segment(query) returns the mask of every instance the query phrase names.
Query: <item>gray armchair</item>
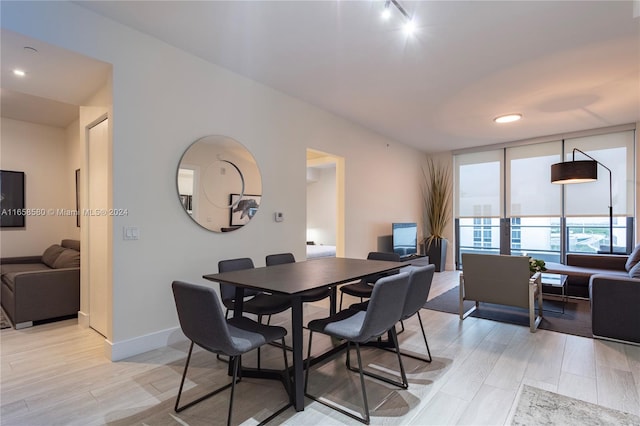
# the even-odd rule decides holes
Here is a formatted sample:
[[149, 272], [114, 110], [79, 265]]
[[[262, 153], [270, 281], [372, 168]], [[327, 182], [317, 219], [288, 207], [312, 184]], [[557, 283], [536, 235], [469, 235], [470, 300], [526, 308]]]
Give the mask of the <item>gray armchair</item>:
[[[462, 321], [475, 310], [480, 302], [506, 305], [528, 309], [529, 315], [530, 331], [535, 332], [543, 316], [543, 307], [540, 272], [535, 273], [531, 278], [530, 274], [528, 257], [520, 256], [494, 255], [466, 253], [462, 255], [463, 272], [460, 276], [459, 314]], [[475, 300], [475, 306], [464, 312], [464, 300]], [[535, 298], [538, 298], [538, 316], [535, 315]]]

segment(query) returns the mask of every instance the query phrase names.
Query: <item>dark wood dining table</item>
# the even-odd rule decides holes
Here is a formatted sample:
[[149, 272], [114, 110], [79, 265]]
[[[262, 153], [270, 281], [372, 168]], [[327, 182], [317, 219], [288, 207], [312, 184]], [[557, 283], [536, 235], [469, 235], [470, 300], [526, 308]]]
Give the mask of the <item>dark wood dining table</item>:
[[[292, 390], [292, 403], [297, 412], [304, 410], [303, 322], [301, 293], [312, 289], [332, 287], [332, 297], [331, 312], [335, 313], [335, 297], [337, 285], [356, 280], [366, 276], [398, 269], [403, 265], [396, 262], [333, 257], [326, 257], [292, 263], [205, 275], [205, 279], [216, 282], [233, 285], [237, 288], [234, 304], [234, 316], [241, 316], [243, 311], [243, 294], [245, 288], [276, 294], [282, 294], [291, 296], [291, 322], [293, 359]], [[281, 372], [242, 368], [242, 374], [247, 377], [256, 377], [282, 379]], [[290, 380], [288, 371], [285, 380]]]

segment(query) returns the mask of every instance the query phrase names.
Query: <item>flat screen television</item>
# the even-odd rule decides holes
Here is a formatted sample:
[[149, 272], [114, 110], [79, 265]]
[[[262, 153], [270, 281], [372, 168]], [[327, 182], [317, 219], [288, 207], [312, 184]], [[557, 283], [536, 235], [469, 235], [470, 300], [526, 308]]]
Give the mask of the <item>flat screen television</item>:
[[417, 223], [392, 223], [392, 241], [393, 251], [403, 257], [414, 255], [418, 253], [417, 238]]

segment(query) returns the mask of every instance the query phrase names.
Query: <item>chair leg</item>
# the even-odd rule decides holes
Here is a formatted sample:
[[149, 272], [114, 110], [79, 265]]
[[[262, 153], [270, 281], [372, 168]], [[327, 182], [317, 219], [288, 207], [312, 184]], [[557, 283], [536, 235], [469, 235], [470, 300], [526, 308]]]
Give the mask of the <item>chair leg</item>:
[[184, 383], [186, 378], [187, 372], [191, 357], [194, 345], [194, 343], [192, 340], [185, 365], [185, 367], [181, 381], [175, 406], [174, 407], [175, 412], [180, 412], [206, 399], [215, 395], [228, 388], [233, 386], [235, 384], [236, 378], [230, 383], [219, 388], [179, 408], [179, 404]]
[[307, 360], [307, 365], [305, 375], [304, 388], [304, 392], [306, 395], [308, 386], [309, 380], [309, 373], [311, 366], [311, 350], [313, 331], [310, 330], [308, 347]]
[[400, 334], [404, 332], [405, 330], [404, 324], [402, 320], [400, 320], [401, 327], [401, 331], [396, 334]]
[[[313, 331], [310, 332], [307, 359], [304, 387], [304, 392], [305, 396], [345, 415], [366, 424], [370, 424], [370, 419], [364, 379], [362, 372], [362, 365], [359, 347], [356, 343], [356, 348], [358, 361], [363, 399], [364, 413], [363, 417], [356, 416], [356, 415], [326, 401], [308, 393], [307, 391], [309, 382], [309, 374], [311, 366], [311, 348]], [[347, 342], [348, 348], [351, 342]], [[348, 350], [347, 355], [348, 357]]]
[[367, 398], [364, 378], [361, 358], [360, 347], [358, 343], [355, 343], [356, 350], [357, 354], [358, 365], [359, 369], [361, 386], [362, 390], [363, 403], [364, 411], [364, 420], [365, 425], [370, 423], [370, 418]]
[[[401, 371], [401, 375], [402, 383], [391, 379], [363, 369], [361, 367], [360, 369], [364, 375], [377, 379], [384, 382], [404, 389], [408, 388], [408, 384], [406, 378], [404, 374], [404, 369], [401, 361], [400, 360]], [[359, 372], [359, 370], [355, 368], [350, 365], [350, 359], [349, 352], [350, 350], [349, 341], [347, 345], [347, 350], [346, 363], [347, 369], [353, 372]], [[390, 330], [392, 336], [396, 336], [394, 343], [396, 348], [398, 348], [397, 340], [397, 336], [395, 332], [395, 327]], [[397, 349], [392, 351], [395, 352], [400, 349]], [[390, 351], [392, 350], [388, 349]]]
[[[400, 352], [401, 355], [417, 360], [425, 362], [430, 363], [432, 362], [432, 358], [428, 344], [426, 334], [424, 328], [419, 311], [418, 310], [417, 314], [419, 321], [421, 330], [427, 351], [428, 358], [424, 358], [413, 354], [401, 351]], [[382, 348], [391, 352], [395, 352], [395, 350], [391, 348]], [[401, 333], [396, 333], [399, 334]], [[399, 345], [398, 348], [399, 350]]]
[[339, 310], [342, 310], [343, 297], [344, 293], [342, 290], [340, 294], [340, 299]]
[[397, 359], [398, 359], [401, 374], [402, 384], [404, 389], [408, 388], [408, 383], [400, 352], [397, 336], [397, 334], [395, 330], [395, 326], [391, 330], [391, 336], [393, 340], [394, 345], [396, 348]]
[[239, 361], [241, 357], [236, 355], [233, 359], [233, 379], [231, 383], [231, 390], [228, 414], [227, 426], [231, 426], [232, 413], [233, 407], [234, 395], [236, 379], [238, 374], [238, 369]]
[[432, 362], [432, 358], [428, 344], [426, 335], [423, 324], [421, 318], [420, 312], [418, 310], [417, 314], [419, 321], [425, 344], [427, 350], [428, 358], [423, 360], [427, 362]]
[[288, 371], [289, 371], [288, 361], [287, 354], [287, 350], [285, 344], [284, 337], [282, 337], [282, 347], [284, 359], [285, 369], [285, 374], [287, 375], [286, 380], [286, 390], [288, 394], [290, 397], [290, 403], [294, 402], [293, 401], [291, 389], [291, 382]]
[[187, 357], [183, 373], [176, 401], [174, 408], [174, 411], [179, 412], [179, 403], [185, 380], [193, 349], [194, 345], [194, 344], [193, 340], [191, 342]]

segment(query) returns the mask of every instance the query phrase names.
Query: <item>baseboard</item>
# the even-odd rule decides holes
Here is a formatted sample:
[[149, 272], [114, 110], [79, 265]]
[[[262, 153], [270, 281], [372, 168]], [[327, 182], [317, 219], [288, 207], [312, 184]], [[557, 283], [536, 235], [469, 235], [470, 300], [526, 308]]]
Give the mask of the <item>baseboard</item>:
[[78, 311], [78, 323], [81, 327], [86, 328], [90, 328], [89, 315], [81, 311]]
[[171, 328], [152, 333], [134, 338], [118, 342], [112, 342], [105, 338], [105, 356], [112, 361], [119, 361], [139, 354], [171, 345], [187, 339], [182, 332], [180, 326]]

